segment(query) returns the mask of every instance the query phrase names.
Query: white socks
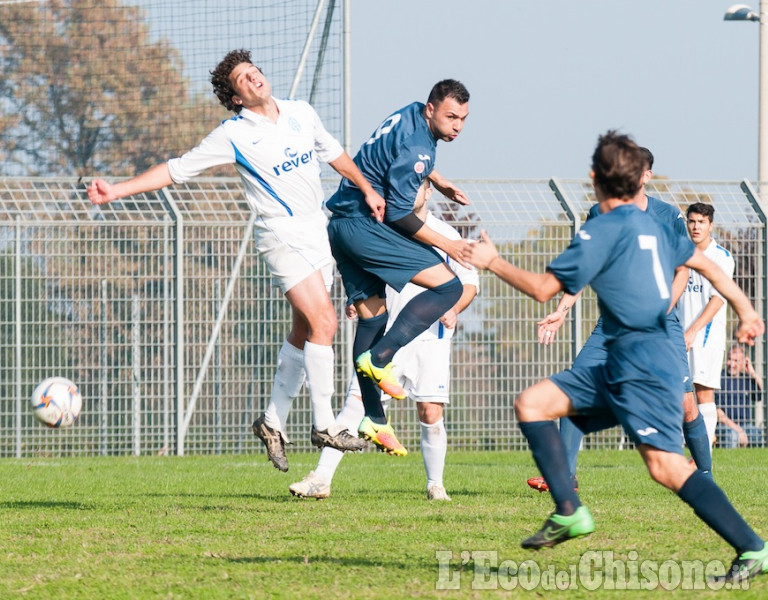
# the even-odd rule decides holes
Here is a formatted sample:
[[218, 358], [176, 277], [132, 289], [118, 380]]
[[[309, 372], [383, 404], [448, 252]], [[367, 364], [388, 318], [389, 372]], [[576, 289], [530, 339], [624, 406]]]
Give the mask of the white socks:
[[714, 442], [715, 431], [717, 423], [717, 410], [714, 402], [708, 402], [697, 405], [704, 421], [710, 447], [711, 448]]
[[[361, 398], [353, 395], [348, 395], [344, 406], [337, 416], [334, 424], [340, 431], [346, 429], [352, 435], [357, 435], [358, 428], [365, 415], [365, 410]], [[328, 447], [324, 447], [321, 452], [321, 455], [315, 470], [315, 475], [324, 482], [330, 484], [337, 468], [344, 456], [344, 452]]]
[[435, 424], [426, 424], [420, 421], [421, 433], [421, 449], [427, 477], [427, 490], [433, 485], [443, 486], [443, 476], [447, 446], [447, 435], [444, 425], [444, 421], [441, 417]]
[[285, 340], [279, 352], [276, 372], [269, 403], [264, 414], [265, 422], [269, 427], [278, 431], [285, 432], [287, 417], [290, 411], [294, 398], [298, 396], [305, 379], [304, 352]]
[[331, 400], [335, 390], [334, 381], [334, 352], [332, 347], [312, 343], [307, 340], [304, 347], [304, 366], [306, 374], [308, 390], [312, 407], [314, 425], [318, 431], [325, 431], [334, 424], [334, 415]]

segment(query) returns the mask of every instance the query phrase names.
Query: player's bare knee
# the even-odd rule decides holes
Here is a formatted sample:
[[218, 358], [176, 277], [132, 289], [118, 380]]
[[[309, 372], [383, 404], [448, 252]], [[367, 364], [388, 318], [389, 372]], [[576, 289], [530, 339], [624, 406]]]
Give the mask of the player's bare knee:
[[514, 406], [516, 415], [519, 421], [526, 422], [542, 420], [542, 414], [533, 394], [529, 390], [525, 390], [514, 400]]
[[440, 420], [443, 416], [443, 405], [438, 403], [426, 402], [419, 402], [417, 405], [418, 416], [420, 421], [425, 424], [433, 424]]
[[338, 321], [335, 313], [332, 308], [329, 310], [323, 311], [314, 316], [309, 323], [309, 339], [314, 339], [327, 344], [331, 343], [336, 333], [338, 326]]
[[695, 395], [693, 393], [685, 392], [683, 400], [683, 405], [684, 421], [687, 422], [693, 421], [698, 415], [699, 413]]

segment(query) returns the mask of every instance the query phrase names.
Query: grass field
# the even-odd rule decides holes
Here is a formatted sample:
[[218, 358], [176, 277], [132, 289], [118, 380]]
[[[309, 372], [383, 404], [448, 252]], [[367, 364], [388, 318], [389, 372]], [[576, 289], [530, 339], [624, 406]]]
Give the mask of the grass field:
[[[433, 504], [425, 500], [423, 467], [418, 452], [400, 460], [373, 452], [347, 457], [341, 464], [329, 500], [295, 500], [286, 488], [314, 467], [318, 454], [290, 454], [291, 469], [286, 475], [273, 469], [262, 454], [247, 456], [0, 460], [1, 598], [324, 598], [409, 598], [552, 597], [616, 597], [609, 585], [644, 581], [632, 572], [670, 573], [674, 584], [675, 566], [685, 561], [722, 561], [727, 567], [734, 556], [730, 547], [708, 530], [678, 498], [650, 481], [635, 452], [582, 452], [580, 480], [582, 499], [594, 514], [597, 530], [592, 536], [537, 553], [520, 549], [521, 539], [539, 528], [552, 508], [550, 497], [527, 489], [524, 479], [536, 473], [529, 453], [449, 453], [445, 484], [454, 502]], [[768, 535], [768, 450], [729, 450], [715, 453], [716, 479], [759, 534]], [[739, 597], [768, 597], [768, 576], [756, 579]], [[678, 588], [675, 596], [713, 597], [726, 591], [685, 592]], [[604, 569], [610, 549], [627, 569]], [[557, 571], [562, 591], [552, 589]], [[584, 571], [588, 558], [598, 568]], [[633, 597], [660, 593], [633, 591]], [[675, 561], [670, 570], [661, 563]]]

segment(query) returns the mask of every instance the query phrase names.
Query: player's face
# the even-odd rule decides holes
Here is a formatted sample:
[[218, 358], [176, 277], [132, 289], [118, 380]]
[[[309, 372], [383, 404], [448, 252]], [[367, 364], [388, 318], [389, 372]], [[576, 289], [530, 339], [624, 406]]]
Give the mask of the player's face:
[[244, 62], [236, 66], [230, 74], [229, 79], [235, 93], [233, 100], [236, 104], [240, 104], [246, 108], [250, 108], [260, 106], [266, 103], [269, 99], [271, 95], [271, 86], [266, 78], [260, 70], [253, 64]]
[[436, 105], [428, 103], [425, 109], [425, 116], [429, 127], [435, 139], [449, 142], [454, 140], [459, 134], [463, 128], [464, 124], [469, 112], [468, 103], [460, 104], [453, 98], [449, 97]]
[[687, 227], [692, 241], [696, 244], [708, 243], [711, 236], [711, 232], [713, 224], [706, 216], [695, 213], [690, 213], [687, 222]]

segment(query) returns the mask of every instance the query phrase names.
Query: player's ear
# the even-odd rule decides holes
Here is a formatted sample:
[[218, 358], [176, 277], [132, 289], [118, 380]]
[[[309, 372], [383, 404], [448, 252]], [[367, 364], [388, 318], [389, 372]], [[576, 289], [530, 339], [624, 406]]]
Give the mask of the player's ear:
[[644, 171], [642, 179], [643, 186], [644, 185], [653, 178], [653, 174], [652, 170], [649, 169]]

